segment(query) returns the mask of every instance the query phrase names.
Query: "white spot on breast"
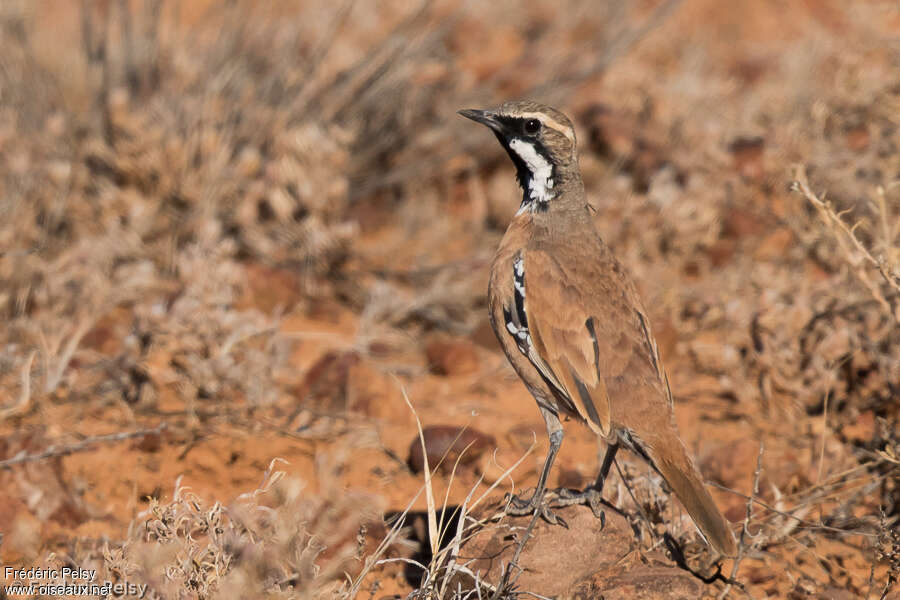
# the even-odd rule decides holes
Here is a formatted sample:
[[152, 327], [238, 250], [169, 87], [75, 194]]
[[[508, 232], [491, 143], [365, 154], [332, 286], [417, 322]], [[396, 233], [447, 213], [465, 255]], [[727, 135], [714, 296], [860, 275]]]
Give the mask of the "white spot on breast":
[[516, 138], [509, 143], [510, 147], [525, 163], [531, 174], [528, 184], [528, 191], [530, 199], [541, 203], [548, 203], [554, 196], [551, 190], [553, 186], [553, 165], [539, 154], [532, 143]]

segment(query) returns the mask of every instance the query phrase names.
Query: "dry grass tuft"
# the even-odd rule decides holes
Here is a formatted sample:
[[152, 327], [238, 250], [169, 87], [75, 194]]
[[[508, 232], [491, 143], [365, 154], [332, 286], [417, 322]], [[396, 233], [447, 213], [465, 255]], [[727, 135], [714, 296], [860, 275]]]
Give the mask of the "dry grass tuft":
[[[505, 399], [515, 383], [500, 377], [483, 306], [487, 262], [517, 201], [511, 170], [495, 144], [456, 122], [455, 110], [528, 95], [560, 105], [578, 122], [582, 167], [601, 233], [640, 281], [678, 402], [709, 478], [740, 493], [729, 507], [751, 537], [734, 577], [755, 594], [824, 595], [831, 586], [873, 598], [896, 586], [900, 397], [900, 145], [898, 59], [879, 25], [897, 17], [884, 6], [799, 3], [772, 10], [760, 2], [710, 11], [702, 2], [557, 2], [456, 4], [430, 0], [376, 10], [367, 4], [217, 3], [200, 15], [185, 2], [123, 1], [55, 5], [12, 1], [0, 7], [0, 440], [3, 551], [27, 563], [55, 551], [55, 561], [99, 568], [106, 577], [148, 582], [163, 597], [354, 595], [394, 574], [399, 525], [373, 550], [358, 550], [358, 526], [373, 519], [365, 501], [322, 484], [316, 494], [270, 468], [259, 492], [231, 501], [177, 487], [171, 501], [114, 471], [110, 491], [89, 488], [116, 453], [86, 461], [93, 440], [114, 441], [124, 463], [167, 482], [193, 467], [191, 451], [226, 432], [250, 451], [287, 438], [309, 457], [336, 447], [354, 455], [345, 475], [388, 494], [407, 474], [391, 448], [406, 448], [412, 431], [378, 386], [395, 374], [426, 389], [420, 411], [448, 418], [476, 409], [501, 440], [534, 415], [523, 407], [512, 424]], [[615, 503], [633, 517], [646, 547], [658, 546], [663, 529], [693, 552], [700, 541], [652, 473], [625, 463]], [[453, 597], [442, 575], [466, 567], [455, 558], [485, 492], [468, 491], [456, 526], [448, 528], [439, 490], [448, 481], [433, 470], [429, 479], [432, 558], [422, 565], [421, 597]], [[470, 358], [484, 369], [466, 379], [429, 375], [421, 345], [435, 331], [478, 340]], [[335, 349], [353, 354], [370, 380], [296, 396], [314, 365]], [[205, 455], [214, 478], [231, 467], [225, 446], [209, 446]], [[162, 423], [167, 431], [144, 444], [127, 436]], [[765, 442], [756, 491], [750, 486], [757, 440]], [[147, 496], [156, 498], [129, 531], [124, 531]], [[271, 459], [254, 457], [241, 467], [256, 472]], [[332, 403], [313, 396], [348, 396], [347, 388], [364, 393]], [[99, 542], [92, 527], [119, 533]]]
[[341, 592], [346, 571], [355, 569], [361, 559], [358, 536], [368, 522], [378, 518], [379, 514], [368, 496], [350, 494], [341, 499], [323, 499], [309, 493], [301, 481], [284, 477], [285, 472], [274, 470], [278, 462], [273, 460], [258, 489], [239, 497], [229, 505], [205, 501], [177, 483], [172, 501], [163, 503], [151, 498], [149, 509], [132, 526], [128, 538], [122, 542], [77, 548], [70, 554], [57, 553], [50, 557], [49, 564], [59, 567], [73, 565], [97, 569], [99, 581], [128, 582], [138, 586], [147, 585], [154, 598], [244, 598], [249, 596], [271, 598], [322, 598], [345, 597]]

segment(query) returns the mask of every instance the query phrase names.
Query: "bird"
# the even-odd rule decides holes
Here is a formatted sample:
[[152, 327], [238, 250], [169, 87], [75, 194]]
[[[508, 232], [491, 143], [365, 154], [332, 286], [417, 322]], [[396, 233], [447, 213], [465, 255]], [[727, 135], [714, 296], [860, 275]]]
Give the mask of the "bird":
[[[620, 446], [643, 458], [665, 481], [686, 510], [709, 546], [728, 558], [737, 555], [734, 534], [712, 498], [677, 429], [671, 391], [647, 313], [632, 278], [597, 232], [578, 163], [575, 129], [567, 116], [550, 106], [531, 101], [509, 101], [492, 110], [467, 109], [458, 111], [462, 116], [489, 127], [512, 160], [522, 192], [521, 203], [499, 245], [490, 269], [488, 300], [492, 327], [508, 360], [535, 399], [548, 431], [550, 446], [534, 492], [529, 498], [510, 496], [506, 514], [540, 516], [553, 524], [561, 521], [550, 508], [587, 503], [599, 518], [602, 487]], [[608, 444], [597, 479], [583, 491], [556, 489], [556, 500], [544, 502], [548, 476], [564, 437], [560, 416], [584, 423]]]

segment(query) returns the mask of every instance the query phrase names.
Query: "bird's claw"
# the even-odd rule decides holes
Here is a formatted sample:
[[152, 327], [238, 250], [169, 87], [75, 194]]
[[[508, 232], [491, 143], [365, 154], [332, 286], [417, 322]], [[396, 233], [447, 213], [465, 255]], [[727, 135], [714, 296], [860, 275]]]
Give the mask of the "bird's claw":
[[560, 488], [554, 491], [555, 498], [548, 503], [552, 508], [560, 508], [575, 505], [585, 504], [589, 507], [596, 518], [600, 519], [602, 523], [601, 527], [605, 525], [606, 520], [605, 513], [602, 509], [602, 494], [593, 487], [589, 487], [582, 491], [576, 491], [566, 488]]
[[542, 499], [543, 495], [535, 491], [530, 498], [526, 499], [514, 494], [507, 493], [504, 499], [506, 506], [506, 514], [513, 516], [522, 516], [531, 515], [537, 513], [546, 521], [552, 525], [560, 525], [568, 530], [568, 524], [563, 518], [557, 515], [551, 510], [550, 503]]
[[534, 513], [537, 497], [537, 492], [529, 498], [525, 499], [518, 495], [507, 493], [504, 498], [504, 502], [506, 506], [506, 514], [513, 516], [522, 516]]

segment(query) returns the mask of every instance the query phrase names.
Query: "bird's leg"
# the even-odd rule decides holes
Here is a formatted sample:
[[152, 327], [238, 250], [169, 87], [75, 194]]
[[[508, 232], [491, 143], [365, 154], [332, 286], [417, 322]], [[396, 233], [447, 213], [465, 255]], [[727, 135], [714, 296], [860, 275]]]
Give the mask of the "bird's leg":
[[589, 506], [596, 517], [605, 520], [605, 516], [600, 507], [602, 499], [602, 492], [606, 478], [614, 461], [620, 443], [616, 442], [608, 446], [598, 476], [594, 482], [582, 491], [576, 492], [563, 487], [555, 491], [557, 497], [551, 504], [556, 508], [585, 503]]
[[507, 514], [519, 516], [533, 513], [533, 516], [519, 542], [512, 558], [504, 572], [500, 582], [490, 600], [498, 599], [507, 586], [514, 570], [522, 571], [518, 565], [519, 558], [526, 544], [530, 537], [539, 517], [543, 518], [552, 524], [560, 524], [567, 528], [566, 522], [561, 518], [556, 516], [543, 501], [546, 489], [546, 482], [551, 468], [563, 440], [563, 429], [558, 417], [555, 413], [541, 406], [540, 408], [546, 424], [550, 441], [550, 447], [536, 487], [532, 496], [526, 500], [510, 494], [507, 495]]
[[557, 414], [541, 406], [541, 411], [546, 424], [550, 442], [550, 447], [537, 484], [533, 494], [527, 499], [515, 495], [509, 494], [507, 499], [508, 503], [506, 513], [515, 516], [521, 516], [534, 513], [536, 519], [539, 515], [552, 524], [561, 524], [565, 526], [565, 521], [553, 514], [543, 501], [546, 489], [546, 484], [550, 471], [563, 439], [563, 429]]

